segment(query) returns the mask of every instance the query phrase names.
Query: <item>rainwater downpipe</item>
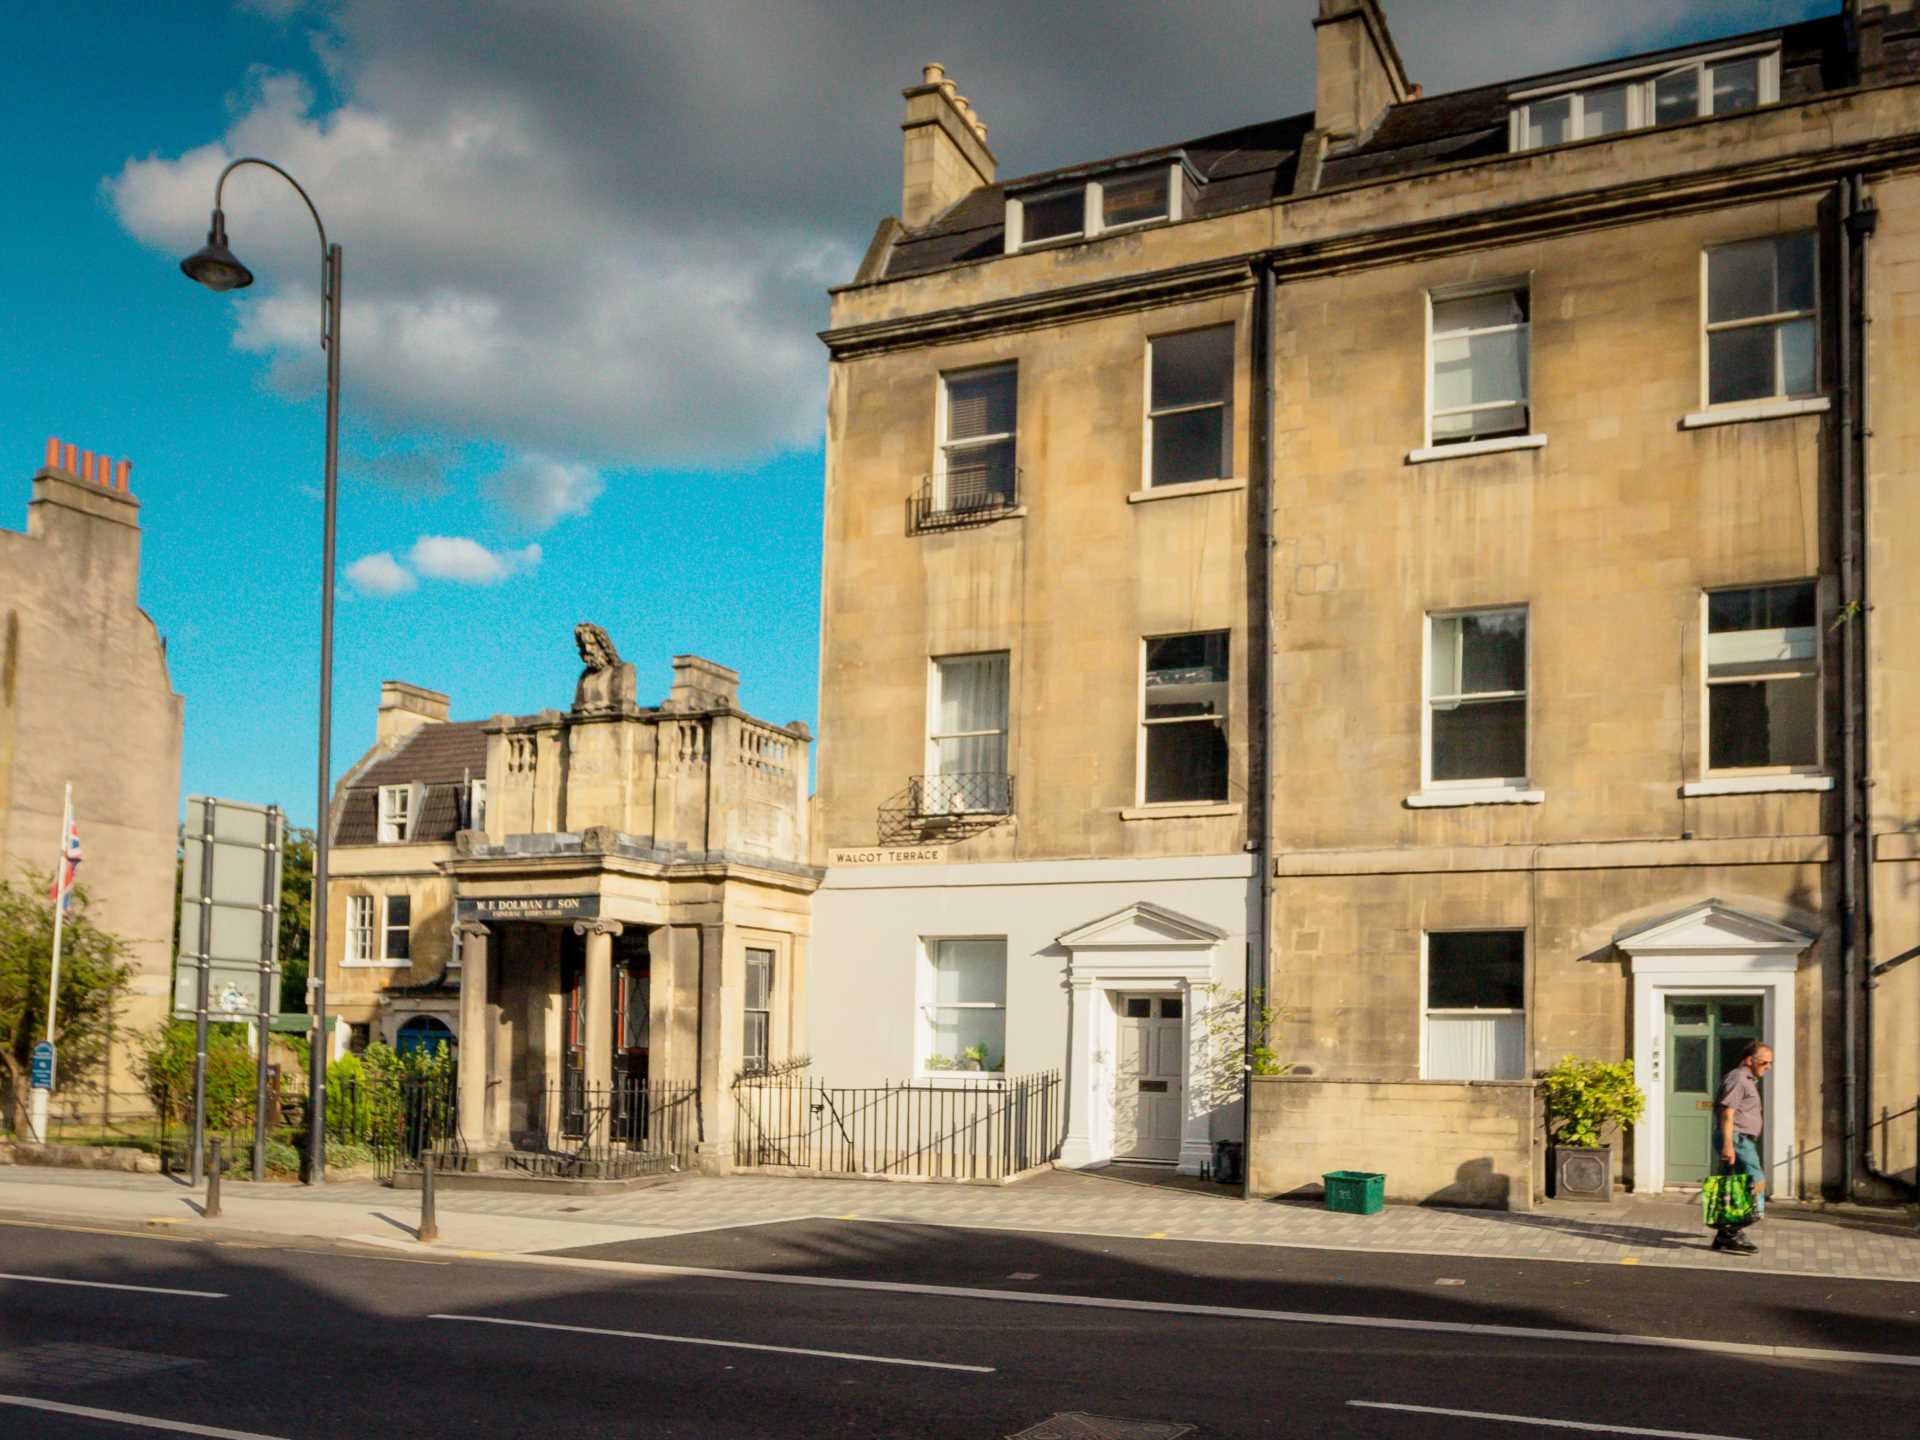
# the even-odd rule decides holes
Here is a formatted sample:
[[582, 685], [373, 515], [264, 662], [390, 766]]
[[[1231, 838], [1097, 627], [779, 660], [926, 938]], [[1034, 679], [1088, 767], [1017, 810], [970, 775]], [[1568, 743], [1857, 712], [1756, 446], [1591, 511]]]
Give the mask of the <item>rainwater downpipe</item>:
[[[1842, 434], [1851, 429], [1851, 447], [1841, 462], [1841, 604], [1845, 609], [1841, 654], [1845, 692], [1845, 809], [1847, 813], [1847, 965], [1847, 1166], [1844, 1195], [1852, 1199], [1856, 1167], [1890, 1187], [1898, 1182], [1873, 1160], [1872, 1109], [1874, 1102], [1874, 904], [1872, 812], [1872, 752], [1868, 747], [1868, 681], [1866, 677], [1866, 624], [1873, 608], [1868, 591], [1866, 477], [1873, 434], [1867, 333], [1872, 323], [1868, 261], [1879, 213], [1866, 190], [1866, 177], [1857, 173], [1840, 183], [1839, 212], [1843, 345], [1840, 380], [1852, 393], [1843, 395]], [[1920, 1162], [1916, 1162], [1913, 1187], [1920, 1193]], [[1857, 1066], [1866, 1070], [1866, 1083], [1860, 1084]]]
[[1273, 680], [1273, 481], [1272, 428], [1274, 390], [1272, 335], [1275, 281], [1271, 264], [1256, 258], [1250, 364], [1255, 388], [1250, 445], [1250, 581], [1249, 693], [1257, 720], [1258, 738], [1249, 776], [1250, 810], [1256, 830], [1252, 840], [1257, 876], [1255, 925], [1248, 939], [1242, 1086], [1243, 1130], [1241, 1198], [1251, 1199], [1253, 1064], [1259, 1016], [1270, 1005], [1274, 853]]
[[1853, 359], [1856, 324], [1851, 241], [1852, 177], [1840, 180], [1835, 193], [1833, 242], [1837, 275], [1837, 463], [1840, 491], [1841, 548], [1840, 561], [1842, 656], [1842, 847], [1843, 1099], [1844, 1128], [1842, 1198], [1853, 1200], [1861, 1111], [1858, 1088], [1860, 983], [1860, 891], [1856, 842], [1859, 819], [1859, 720], [1857, 690], [1859, 608], [1855, 532], [1856, 494]]

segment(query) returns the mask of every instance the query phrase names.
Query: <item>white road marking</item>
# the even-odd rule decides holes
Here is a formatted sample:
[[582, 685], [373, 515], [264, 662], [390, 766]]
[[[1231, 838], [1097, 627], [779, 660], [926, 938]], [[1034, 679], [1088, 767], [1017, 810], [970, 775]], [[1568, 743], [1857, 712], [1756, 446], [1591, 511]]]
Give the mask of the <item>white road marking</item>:
[[497, 1317], [436, 1313], [426, 1317], [430, 1319], [519, 1327], [570, 1333], [636, 1339], [666, 1343], [734, 1349], [910, 1367], [983, 1374], [995, 1373], [995, 1367], [981, 1366], [757, 1343], [531, 1321]]
[[9, 1281], [146, 1293], [210, 1299], [227, 1298], [225, 1293], [165, 1287], [103, 1282], [58, 1277], [0, 1273], [0, 1281]]
[[1920, 1368], [1920, 1355], [1736, 1342], [1690, 1338], [1328, 1313], [1289, 1311], [1025, 1291], [737, 1271], [589, 1259], [543, 1254], [500, 1254], [496, 1260], [670, 1279], [693, 1278], [982, 1300], [999, 1303], [1036, 1304], [1351, 1328], [1451, 1334], [1595, 1345], [1677, 1349], [1762, 1359], [1874, 1365]]
[[1502, 1422], [1586, 1432], [1647, 1437], [1656, 1437], [1660, 1440], [1742, 1440], [1738, 1437], [1720, 1434], [1575, 1421], [1460, 1409], [1356, 1400], [1349, 1400], [1347, 1404], [1353, 1407]]
[[203, 1425], [104, 1409], [74, 1405], [30, 1397], [0, 1394], [0, 1404], [39, 1411], [118, 1423], [126, 1425], [221, 1440], [280, 1440], [280, 1438], [247, 1431]]

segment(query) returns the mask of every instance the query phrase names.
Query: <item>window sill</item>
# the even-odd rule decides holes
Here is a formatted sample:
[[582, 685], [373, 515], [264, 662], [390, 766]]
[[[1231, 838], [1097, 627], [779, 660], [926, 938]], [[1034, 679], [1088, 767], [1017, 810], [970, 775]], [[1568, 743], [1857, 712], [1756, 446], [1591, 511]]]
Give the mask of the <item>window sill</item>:
[[1755, 776], [1714, 778], [1686, 782], [1681, 788], [1683, 798], [1751, 794], [1831, 791], [1834, 786], [1834, 777], [1823, 774], [1776, 774]]
[[1776, 399], [1725, 405], [1687, 414], [1679, 423], [1683, 430], [1828, 412], [1832, 404], [1827, 395], [1797, 399]]
[[1495, 785], [1426, 790], [1406, 797], [1405, 803], [1408, 808], [1443, 808], [1505, 804], [1540, 804], [1544, 802], [1545, 791], [1516, 785]]
[[398, 960], [344, 960], [339, 962], [342, 969], [376, 969], [403, 970], [411, 968], [412, 961], [406, 959]]
[[962, 1088], [990, 1083], [996, 1088], [1004, 1088], [1006, 1081], [1006, 1072], [968, 1071], [948, 1070], [917, 1073], [913, 1078], [913, 1084]]
[[1406, 457], [1406, 464], [1418, 464], [1455, 458], [1523, 450], [1536, 450], [1546, 447], [1548, 437], [1542, 433], [1477, 441], [1469, 441], [1410, 450]]
[[1243, 490], [1248, 486], [1246, 478], [1227, 478], [1211, 480], [1194, 481], [1142, 489], [1129, 493], [1127, 498], [1129, 505], [1188, 496], [1225, 493]]
[[1122, 808], [1119, 812], [1122, 821], [1130, 821], [1238, 816], [1243, 808], [1239, 803], [1209, 803], [1174, 803]]

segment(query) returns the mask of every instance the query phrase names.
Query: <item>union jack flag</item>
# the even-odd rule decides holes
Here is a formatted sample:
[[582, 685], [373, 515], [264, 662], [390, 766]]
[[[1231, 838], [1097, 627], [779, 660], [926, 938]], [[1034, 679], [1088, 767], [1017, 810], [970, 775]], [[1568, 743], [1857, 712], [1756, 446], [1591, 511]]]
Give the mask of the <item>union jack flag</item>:
[[70, 910], [72, 890], [76, 881], [78, 868], [83, 858], [76, 820], [69, 805], [65, 816], [66, 822], [62, 856], [49, 892], [50, 902], [58, 904], [63, 911]]

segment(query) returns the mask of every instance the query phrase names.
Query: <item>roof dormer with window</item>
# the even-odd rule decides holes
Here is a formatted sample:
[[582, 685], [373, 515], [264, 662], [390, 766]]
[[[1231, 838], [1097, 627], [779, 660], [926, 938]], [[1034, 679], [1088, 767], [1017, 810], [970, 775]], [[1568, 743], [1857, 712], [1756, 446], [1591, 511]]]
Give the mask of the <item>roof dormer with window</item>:
[[1706, 117], [1740, 113], [1778, 102], [1780, 93], [1781, 46], [1777, 38], [1681, 58], [1585, 76], [1579, 80], [1512, 92], [1509, 116], [1510, 150], [1518, 152]]
[[1136, 159], [1098, 173], [1054, 177], [1008, 192], [1005, 215], [1005, 252], [1009, 254], [1182, 220], [1192, 212], [1201, 177], [1180, 151]]

